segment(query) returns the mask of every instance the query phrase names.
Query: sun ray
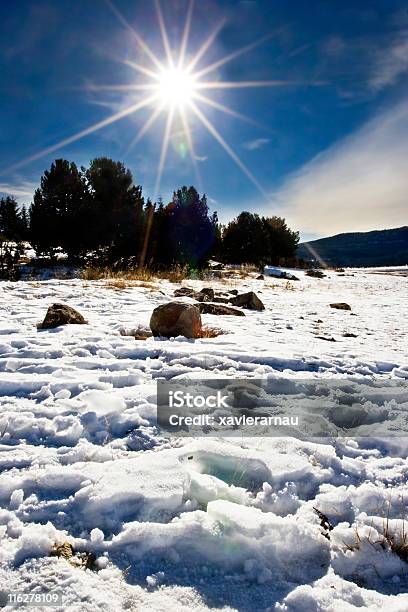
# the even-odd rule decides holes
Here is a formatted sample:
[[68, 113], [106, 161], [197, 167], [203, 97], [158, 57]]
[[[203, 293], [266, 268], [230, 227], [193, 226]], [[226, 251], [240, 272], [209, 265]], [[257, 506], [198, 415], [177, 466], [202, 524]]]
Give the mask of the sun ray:
[[35, 154], [1, 171], [0, 174], [13, 171], [48, 154], [52, 153], [65, 146], [73, 143], [88, 135], [97, 131], [102, 128], [107, 126], [129, 115], [134, 113], [157, 100], [157, 93], [155, 95], [145, 99], [110, 116], [67, 138], [60, 141], [54, 145], [50, 146]]
[[155, 0], [156, 10], [163, 42], [168, 64], [170, 67], [174, 66], [173, 58], [170, 45], [168, 38], [167, 31], [165, 25], [163, 16], [160, 5], [160, 0]]
[[133, 85], [125, 84], [103, 85], [89, 84], [85, 86], [87, 91], [129, 91], [127, 92], [135, 91], [150, 91], [157, 90], [157, 84], [131, 84]]
[[158, 75], [157, 72], [155, 72], [135, 62], [128, 59], [127, 59], [123, 61], [124, 64], [129, 66], [135, 70], [140, 72], [153, 79], [158, 79]]
[[264, 189], [255, 177], [246, 166], [208, 119], [201, 111], [194, 102], [191, 102], [191, 107], [199, 119], [211, 134], [219, 143], [242, 171], [265, 197], [268, 197]]
[[224, 19], [219, 22], [219, 23], [215, 29], [212, 33], [206, 40], [200, 48], [189, 64], [187, 65], [186, 70], [187, 72], [191, 72], [208, 49], [213, 43], [215, 39], [225, 24], [226, 20]]
[[184, 62], [187, 46], [189, 35], [194, 5], [194, 0], [189, 0], [189, 2], [186, 19], [180, 49], [178, 63], [178, 67], [180, 68], [184, 66]]
[[174, 114], [174, 107], [171, 107], [168, 113], [164, 135], [162, 145], [155, 186], [154, 191], [154, 197], [158, 196], [159, 192], [160, 184], [169, 143]]
[[258, 122], [247, 116], [235, 111], [227, 106], [217, 102], [206, 96], [199, 94], [195, 91], [194, 98], [216, 109], [240, 120], [260, 128], [264, 129], [264, 127]]
[[259, 46], [274, 36], [276, 32], [272, 32], [256, 41], [245, 46], [225, 56], [219, 60], [207, 66], [200, 71], [195, 74], [196, 78], [200, 78], [205, 75], [214, 70], [238, 57]]
[[150, 128], [162, 112], [165, 104], [161, 104], [160, 106], [153, 111], [145, 123], [141, 128], [129, 145], [126, 152], [129, 152], [142, 138]]
[[197, 159], [190, 126], [188, 120], [185, 110], [182, 108], [180, 111], [180, 115], [186, 137], [191, 159], [192, 161], [198, 185], [199, 190], [202, 191], [202, 181], [200, 173], [198, 168]]
[[127, 21], [111, 0], [105, 0], [106, 3], [122, 25], [131, 32], [131, 33], [137, 41], [139, 45], [144, 51], [156, 66], [156, 67], [161, 70], [165, 67], [163, 65], [152, 51], [148, 45], [138, 33]]
[[273, 87], [288, 86], [298, 84], [300, 82], [296, 82], [284, 80], [269, 80], [267, 81], [228, 81], [198, 82], [196, 85], [196, 89], [227, 89], [252, 88]]

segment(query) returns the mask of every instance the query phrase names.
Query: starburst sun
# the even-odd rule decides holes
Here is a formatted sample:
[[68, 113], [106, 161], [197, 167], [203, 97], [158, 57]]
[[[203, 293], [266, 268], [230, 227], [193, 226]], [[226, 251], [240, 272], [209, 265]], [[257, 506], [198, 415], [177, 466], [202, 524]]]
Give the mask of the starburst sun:
[[208, 76], [228, 62], [251, 50], [274, 35], [270, 33], [261, 39], [232, 52], [218, 60], [197, 69], [224, 24], [219, 24], [193, 56], [188, 51], [188, 42], [195, 0], [189, 0], [185, 24], [177, 53], [171, 48], [159, 0], [155, 0], [157, 16], [164, 49], [164, 56], [159, 58], [152, 50], [137, 31], [132, 27], [110, 0], [106, 0], [108, 6], [119, 21], [131, 34], [137, 45], [148, 59], [149, 65], [140, 65], [128, 59], [125, 63], [147, 79], [143, 82], [125, 85], [93, 85], [88, 87], [94, 91], [112, 91], [142, 94], [134, 102], [102, 120], [19, 162], [4, 171], [12, 171], [32, 161], [49, 154], [147, 107], [152, 107], [152, 112], [132, 140], [130, 147], [134, 146], [153, 125], [162, 113], [167, 113], [153, 195], [157, 197], [160, 193], [160, 185], [172, 132], [175, 115], [179, 117], [199, 185], [201, 184], [190, 124], [190, 117], [197, 119], [208, 131], [252, 183], [265, 195], [262, 186], [233, 149], [225, 140], [213, 123], [207, 116], [203, 107], [210, 107], [240, 120], [255, 124], [256, 122], [224, 105], [204, 93], [206, 91], [228, 89], [244, 89], [258, 87], [273, 87], [285, 85], [290, 81], [273, 80], [265, 81], [215, 81], [207, 80]]

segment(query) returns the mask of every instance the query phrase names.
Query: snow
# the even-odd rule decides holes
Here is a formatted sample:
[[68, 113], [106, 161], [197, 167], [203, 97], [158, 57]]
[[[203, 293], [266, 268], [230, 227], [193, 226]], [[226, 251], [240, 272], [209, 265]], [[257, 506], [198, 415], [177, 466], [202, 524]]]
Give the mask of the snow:
[[[316, 280], [297, 270], [298, 282], [271, 277], [256, 281], [256, 274], [208, 282], [184, 281], [187, 286], [255, 291], [267, 307], [263, 312], [246, 311], [246, 317], [202, 316], [206, 325], [223, 329], [223, 335], [193, 341], [184, 338], [136, 340], [123, 334], [128, 329], [146, 328], [153, 308], [169, 300], [179, 285], [162, 280], [149, 283], [129, 282], [125, 288], [116, 288], [111, 282], [74, 279], [3, 282], [0, 286], [0, 590], [60, 592], [69, 610], [219, 610], [344, 611], [359, 609], [401, 611], [408, 609], [408, 566], [383, 540], [385, 524], [395, 536], [407, 530], [405, 519], [408, 494], [408, 436], [390, 438], [372, 434], [371, 424], [408, 429], [403, 392], [408, 378], [406, 298], [407, 276], [358, 269]], [[187, 377], [262, 378], [278, 382], [283, 396], [309, 380], [360, 381], [368, 391], [366, 437], [317, 440], [287, 438], [170, 438], [156, 427], [156, 381]], [[90, 323], [39, 331], [36, 326], [52, 302], [64, 302], [78, 309]], [[75, 550], [95, 553], [95, 569], [84, 570], [50, 554], [53, 545], [69, 541]], [[349, 302], [352, 312], [330, 309], [330, 302]], [[314, 508], [328, 516], [332, 529], [326, 532]], [[329, 411], [324, 417], [335, 422], [337, 416]]]

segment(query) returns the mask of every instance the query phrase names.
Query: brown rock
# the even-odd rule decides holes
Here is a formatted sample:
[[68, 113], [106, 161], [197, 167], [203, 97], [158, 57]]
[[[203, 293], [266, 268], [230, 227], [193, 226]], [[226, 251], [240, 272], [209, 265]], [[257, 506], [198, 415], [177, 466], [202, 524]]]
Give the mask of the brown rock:
[[331, 306], [330, 307], [334, 309], [345, 310], [351, 310], [351, 308], [349, 304], [345, 303], [333, 303], [329, 305]]
[[178, 302], [170, 302], [154, 308], [150, 321], [150, 327], [154, 336], [174, 337], [180, 335], [189, 338], [196, 338], [200, 336], [202, 328], [200, 310], [194, 305]]
[[326, 276], [322, 270], [316, 269], [310, 269], [306, 271], [306, 275], [310, 277], [319, 278], [323, 278]]
[[188, 297], [192, 296], [196, 293], [194, 289], [189, 287], [183, 287], [176, 289], [174, 292], [174, 296], [177, 297], [182, 297], [186, 296]]
[[202, 288], [200, 292], [201, 295], [207, 296], [207, 298], [211, 301], [214, 297], [215, 294], [214, 289], [207, 287], [209, 288]]
[[197, 304], [197, 308], [199, 308], [201, 314], [224, 315], [241, 316], [245, 316], [245, 313], [241, 311], [219, 303], [201, 302]]
[[37, 327], [40, 329], [48, 329], [55, 328], [61, 325], [72, 324], [86, 324], [87, 322], [81, 314], [76, 310], [68, 305], [56, 303], [49, 307], [43, 322]]
[[247, 292], [249, 293], [240, 294], [236, 296], [230, 300], [233, 305], [240, 306], [248, 309], [261, 311], [265, 309], [264, 305], [262, 302], [254, 292]]

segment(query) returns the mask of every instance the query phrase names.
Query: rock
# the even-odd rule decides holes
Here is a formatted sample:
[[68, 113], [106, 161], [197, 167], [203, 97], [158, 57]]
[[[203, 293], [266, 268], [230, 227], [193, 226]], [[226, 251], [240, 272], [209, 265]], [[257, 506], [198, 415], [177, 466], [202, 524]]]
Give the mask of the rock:
[[196, 305], [199, 309], [201, 314], [224, 315], [241, 316], [245, 316], [245, 313], [241, 311], [222, 304], [216, 303], [201, 302]]
[[193, 297], [197, 300], [201, 302], [211, 302], [214, 297], [215, 293], [213, 289], [211, 288], [204, 288], [198, 292], [195, 293]]
[[264, 305], [262, 302], [254, 292], [247, 292], [249, 293], [240, 294], [236, 296], [230, 300], [232, 304], [236, 306], [240, 306], [248, 309], [261, 311], [265, 309]]
[[183, 287], [176, 289], [174, 292], [174, 296], [177, 297], [182, 297], [186, 296], [188, 297], [192, 296], [196, 293], [194, 289], [189, 287]]
[[238, 290], [234, 289], [232, 290], [230, 290], [229, 293], [236, 296], [237, 294], [238, 296]]
[[195, 305], [188, 304], [180, 302], [169, 302], [169, 303], [161, 305], [154, 309], [150, 321], [150, 327], [154, 336], [174, 337], [180, 335], [189, 338], [196, 338], [200, 336], [202, 327], [200, 311]]
[[334, 309], [345, 310], [351, 310], [351, 308], [349, 304], [345, 303], [333, 303], [329, 305], [331, 306], [330, 307]]
[[322, 278], [326, 277], [326, 276], [322, 270], [316, 269], [311, 269], [306, 271], [306, 275], [310, 277], [318, 278]]
[[265, 275], [261, 274], [255, 279], [258, 280], [264, 280], [264, 276]]
[[206, 296], [209, 300], [210, 302], [214, 297], [215, 293], [213, 289], [211, 288], [202, 288], [199, 293], [204, 296]]
[[81, 314], [76, 310], [68, 305], [56, 303], [49, 307], [43, 322], [37, 327], [40, 329], [49, 329], [68, 324], [86, 324], [87, 322]]
[[211, 301], [217, 303], [227, 304], [230, 302], [230, 298], [223, 297], [219, 297], [215, 296]]
[[211, 301], [213, 298], [215, 293], [212, 288], [204, 288], [199, 291], [195, 291], [193, 288], [187, 287], [182, 287], [174, 291], [174, 297], [189, 297], [201, 302], [207, 301]]

